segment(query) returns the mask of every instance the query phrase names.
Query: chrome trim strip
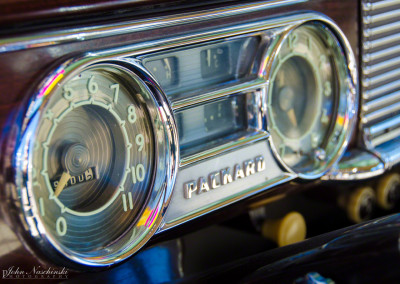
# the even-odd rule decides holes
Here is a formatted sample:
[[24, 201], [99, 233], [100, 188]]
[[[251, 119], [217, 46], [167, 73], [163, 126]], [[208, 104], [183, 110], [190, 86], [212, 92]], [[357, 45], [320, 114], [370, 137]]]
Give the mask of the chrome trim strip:
[[387, 105], [395, 103], [400, 101], [400, 91], [395, 91], [397, 92], [390, 93], [384, 96], [368, 102], [364, 104], [362, 110], [366, 113], [371, 113], [371, 112]]
[[389, 59], [376, 64], [374, 64], [364, 67], [363, 71], [365, 73], [363, 74], [369, 75], [382, 71], [386, 69], [400, 64], [400, 57], [392, 59], [392, 58]]
[[370, 100], [378, 97], [385, 94], [387, 92], [392, 92], [396, 90], [396, 89], [400, 87], [400, 80], [399, 80], [386, 84], [385, 84], [379, 87], [375, 88], [371, 90], [364, 91], [363, 96], [364, 99], [366, 100]]
[[396, 128], [398, 129], [392, 129], [388, 132], [381, 135], [373, 139], [372, 138], [371, 145], [374, 147], [389, 141], [396, 138], [396, 137], [400, 136], [400, 128]]
[[[383, 21], [392, 20], [390, 19], [395, 19], [400, 16], [400, 9], [396, 9], [388, 12], [382, 13], [376, 15], [364, 17], [363, 22], [365, 24], [375, 24], [379, 23]], [[394, 1], [398, 3], [395, 4], [399, 4], [398, 1]]]
[[159, 17], [146, 20], [127, 21], [123, 23], [111, 25], [100, 25], [79, 29], [73, 29], [61, 31], [36, 34], [28, 36], [19, 37], [4, 39], [0, 39], [0, 53], [20, 50], [24, 49], [55, 45], [63, 43], [87, 40], [111, 36], [121, 35], [129, 33], [148, 30], [187, 24], [234, 16], [251, 13], [288, 5], [292, 5], [298, 3], [306, 2], [309, 0], [273, 0], [232, 6], [223, 9], [219, 8], [174, 16], [175, 17], [167, 16]]
[[394, 5], [399, 4], [398, 0], [385, 0], [383, 1], [379, 1], [374, 3], [368, 2], [363, 4], [363, 10], [368, 11], [375, 11], [380, 9], [387, 8]]
[[168, 230], [177, 226], [185, 223], [191, 220], [224, 207], [235, 202], [256, 194], [276, 186], [283, 184], [292, 180], [298, 176], [287, 173], [281, 176], [274, 179], [269, 180], [262, 184], [255, 187], [251, 188], [245, 192], [238, 195], [230, 198], [221, 202], [217, 202], [211, 205], [206, 208], [199, 209], [196, 213], [190, 213], [177, 219], [169, 221], [169, 222], [164, 224], [164, 226], [159, 229], [158, 233]]
[[363, 43], [363, 48], [366, 50], [374, 49], [377, 48], [382, 47], [386, 45], [400, 41], [398, 34], [394, 34], [392, 35], [386, 36], [375, 40], [367, 41]]
[[374, 125], [370, 127], [365, 129], [366, 133], [370, 134], [371, 135], [375, 135], [385, 130], [396, 126], [400, 124], [400, 115], [393, 117], [382, 122]]
[[251, 36], [259, 35], [260, 31], [276, 28], [299, 25], [307, 21], [315, 20], [331, 22], [331, 20], [323, 15], [310, 12], [305, 12], [305, 13], [276, 18], [268, 19], [245, 24], [226, 27], [203, 32], [192, 33], [188, 35], [179, 36], [129, 45], [118, 48], [110, 49], [103, 51], [90, 52], [89, 55], [95, 57], [110, 58], [114, 58], [117, 56], [125, 57], [132, 56], [139, 56], [144, 54], [182, 46], [190, 45], [230, 37], [246, 35]]
[[386, 72], [382, 74], [370, 77], [363, 80], [363, 86], [373, 88], [374, 86], [386, 81], [398, 78], [400, 77], [400, 68], [398, 68], [391, 71], [387, 72]]
[[353, 180], [366, 179], [378, 176], [384, 173], [385, 169], [385, 166], [382, 160], [381, 160], [376, 156], [364, 150], [352, 149], [346, 153], [343, 159], [333, 168], [326, 175], [321, 178], [324, 180]]
[[387, 169], [389, 169], [400, 162], [400, 150], [399, 152], [400, 144], [400, 138], [396, 138], [398, 139], [393, 140], [389, 143], [385, 143], [376, 147], [376, 151], [380, 156], [380, 158], [384, 161], [386, 170]]
[[198, 153], [191, 155], [187, 157], [181, 158], [179, 167], [182, 168], [187, 166], [201, 161], [211, 157], [219, 155], [226, 152], [232, 151], [236, 149], [245, 145], [259, 141], [265, 139], [269, 138], [269, 133], [262, 131], [256, 131], [247, 134], [247, 135], [229, 142], [217, 147]]
[[396, 111], [400, 110], [400, 103], [398, 100], [396, 103], [392, 104], [377, 110], [366, 115], [362, 118], [362, 122], [365, 124], [367, 124], [384, 117]]
[[[365, 30], [364, 31], [364, 35], [365, 37], [378, 36], [385, 33], [390, 32], [396, 32], [397, 35], [396, 29], [400, 29], [400, 24], [399, 22], [395, 22], [393, 23], [392, 23], [376, 27], [369, 28]], [[400, 10], [398, 10], [396, 17], [400, 17]]]
[[377, 51], [365, 54], [363, 57], [363, 62], [367, 63], [372, 61], [379, 60], [386, 57], [395, 55], [398, 53], [400, 53], [400, 45], [396, 46], [395, 46], [388, 48], [387, 48]]
[[231, 94], [240, 93], [244, 93], [252, 91], [259, 89], [265, 88], [267, 83], [261, 77], [256, 79], [248, 82], [237, 84], [206, 93], [202, 93], [201, 95], [187, 97], [183, 99], [179, 99], [172, 102], [172, 107], [174, 111], [182, 110], [187, 108], [192, 107], [206, 103]]

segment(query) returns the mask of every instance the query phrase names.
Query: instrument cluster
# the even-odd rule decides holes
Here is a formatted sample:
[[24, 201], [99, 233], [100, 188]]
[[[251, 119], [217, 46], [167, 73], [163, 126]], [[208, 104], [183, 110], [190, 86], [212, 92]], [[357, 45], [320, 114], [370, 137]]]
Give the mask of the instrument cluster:
[[93, 51], [62, 63], [45, 77], [21, 112], [24, 119], [15, 152], [15, 184], [21, 195], [21, 219], [44, 252], [60, 262], [75, 266], [108, 266], [122, 261], [140, 249], [153, 235], [244, 198], [297, 178], [310, 180], [321, 177], [336, 164], [346, 148], [354, 127], [357, 111], [356, 73], [354, 57], [345, 36], [331, 20], [318, 14], [308, 13], [239, 26], [228, 31], [223, 28], [180, 38], [172, 38], [156, 44], [152, 42], [126, 47], [122, 50]]

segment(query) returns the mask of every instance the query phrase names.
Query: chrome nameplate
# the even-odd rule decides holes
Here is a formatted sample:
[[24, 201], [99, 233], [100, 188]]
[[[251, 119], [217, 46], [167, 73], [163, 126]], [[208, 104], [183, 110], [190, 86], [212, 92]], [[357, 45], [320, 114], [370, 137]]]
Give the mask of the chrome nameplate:
[[178, 172], [172, 196], [164, 219], [165, 223], [161, 229], [164, 230], [175, 226], [232, 203], [239, 200], [260, 192], [279, 184], [286, 182], [295, 178], [294, 174], [283, 171], [273, 156], [269, 144], [268, 137], [264, 139], [244, 146], [236, 150], [221, 154], [211, 159], [181, 167]]
[[223, 168], [217, 171], [214, 171], [208, 174], [207, 178], [204, 176], [199, 177], [197, 180], [194, 180], [184, 183], [183, 187], [184, 191], [184, 195], [186, 199], [191, 199], [194, 193], [199, 194], [215, 189], [228, 184], [247, 177], [254, 174], [265, 170], [265, 160], [263, 156], [258, 156], [253, 159], [249, 159], [245, 161], [241, 164], [238, 163], [234, 165], [233, 170], [229, 167]]

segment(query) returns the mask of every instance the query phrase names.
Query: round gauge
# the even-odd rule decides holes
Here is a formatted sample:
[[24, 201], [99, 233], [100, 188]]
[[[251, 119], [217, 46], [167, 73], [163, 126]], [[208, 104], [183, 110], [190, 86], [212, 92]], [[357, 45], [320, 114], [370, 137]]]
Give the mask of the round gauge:
[[338, 39], [328, 27], [321, 23], [314, 22], [302, 25], [289, 31], [285, 36], [279, 39], [278, 47], [274, 51], [268, 71], [269, 83], [267, 98], [267, 108], [268, 126], [271, 136], [273, 147], [277, 156], [286, 166], [305, 178], [314, 178], [324, 173], [339, 156], [350, 132], [349, 121], [349, 112], [354, 112], [355, 91], [353, 87], [348, 63]]
[[168, 144], [166, 129], [162, 124], [162, 107], [157, 106], [157, 101], [154, 94], [140, 77], [125, 67], [109, 63], [98, 63], [73, 72], [55, 84], [58, 79], [64, 76], [62, 72], [53, 77], [53, 84], [42, 89], [40, 106], [31, 119], [32, 134], [29, 131], [28, 178], [29, 198], [34, 207], [34, 215], [38, 224], [38, 231], [60, 252], [71, 260], [90, 265], [108, 265], [119, 261], [133, 253], [142, 242], [150, 236], [149, 232], [159, 221], [160, 206], [164, 206], [165, 185], [171, 182], [163, 182], [170, 168], [167, 164], [166, 150], [161, 147]]

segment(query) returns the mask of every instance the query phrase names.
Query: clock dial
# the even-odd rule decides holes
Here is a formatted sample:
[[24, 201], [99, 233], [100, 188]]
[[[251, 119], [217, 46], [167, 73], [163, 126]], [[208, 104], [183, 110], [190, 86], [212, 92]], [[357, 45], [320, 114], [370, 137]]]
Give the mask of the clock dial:
[[346, 96], [348, 94], [347, 69], [339, 44], [333, 33], [328, 28], [318, 24], [305, 24], [290, 31], [281, 41], [270, 69], [267, 105], [267, 113], [272, 142], [277, 154], [284, 164], [298, 173], [314, 176], [314, 174], [323, 172], [336, 157], [343, 139], [346, 135], [342, 114], [347, 107]]

